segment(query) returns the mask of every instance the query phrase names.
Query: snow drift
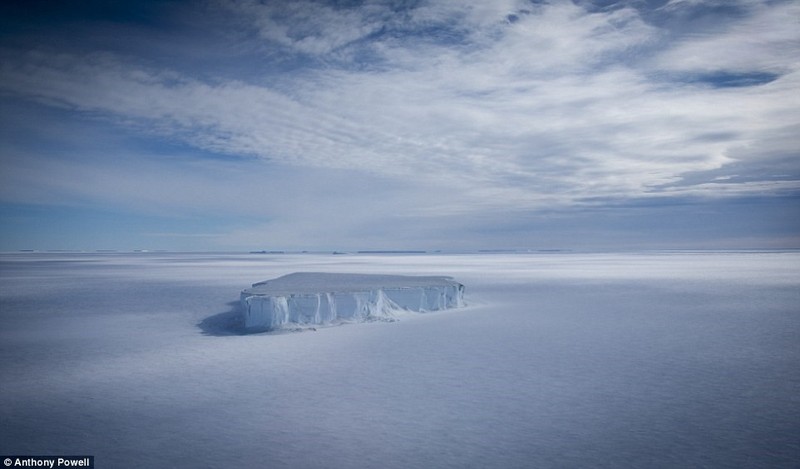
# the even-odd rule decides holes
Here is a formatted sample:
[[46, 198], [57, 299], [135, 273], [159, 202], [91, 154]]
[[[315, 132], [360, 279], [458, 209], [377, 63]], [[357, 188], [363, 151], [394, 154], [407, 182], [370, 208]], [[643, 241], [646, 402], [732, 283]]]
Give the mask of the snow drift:
[[242, 291], [240, 297], [243, 312], [245, 329], [251, 331], [276, 329], [288, 324], [303, 325], [321, 325], [347, 321], [357, 322], [392, 317], [395, 312], [406, 310], [420, 312], [441, 310], [463, 306], [464, 286], [450, 277], [436, 276], [415, 276], [323, 273], [296, 273], [253, 284], [251, 288]]

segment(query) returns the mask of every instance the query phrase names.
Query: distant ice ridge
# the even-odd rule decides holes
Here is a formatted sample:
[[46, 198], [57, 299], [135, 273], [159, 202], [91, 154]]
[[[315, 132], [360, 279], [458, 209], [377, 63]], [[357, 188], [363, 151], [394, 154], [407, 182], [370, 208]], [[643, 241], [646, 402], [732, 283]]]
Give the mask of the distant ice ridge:
[[282, 277], [253, 284], [251, 288], [243, 290], [240, 296], [243, 312], [245, 329], [249, 331], [272, 330], [288, 325], [323, 325], [350, 321], [355, 322], [391, 318], [396, 313], [404, 310], [417, 312], [434, 311], [464, 306], [464, 286], [450, 277], [438, 276], [413, 276], [323, 273], [294, 273]]

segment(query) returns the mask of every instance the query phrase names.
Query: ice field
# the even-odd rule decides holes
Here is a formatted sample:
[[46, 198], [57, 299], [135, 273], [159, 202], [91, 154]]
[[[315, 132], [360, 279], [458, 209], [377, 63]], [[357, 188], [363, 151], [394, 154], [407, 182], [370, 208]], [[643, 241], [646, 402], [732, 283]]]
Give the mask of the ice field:
[[[409, 255], [90, 253], [10, 253], [0, 255], [0, 454], [94, 454], [96, 467], [439, 468], [594, 467], [797, 467], [800, 462], [800, 252], [757, 252], [538, 253]], [[241, 334], [239, 293], [251, 284], [295, 272], [449, 276], [466, 287], [464, 308], [405, 315], [396, 322], [368, 322], [294, 332]]]

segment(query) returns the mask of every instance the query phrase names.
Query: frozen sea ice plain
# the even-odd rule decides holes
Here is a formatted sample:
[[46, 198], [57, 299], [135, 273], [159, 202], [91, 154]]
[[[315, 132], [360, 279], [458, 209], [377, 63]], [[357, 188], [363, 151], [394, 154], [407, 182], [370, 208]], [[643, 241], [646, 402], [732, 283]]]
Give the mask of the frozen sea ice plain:
[[287, 325], [321, 325], [347, 321], [361, 322], [367, 320], [389, 318], [400, 311], [426, 312], [454, 308], [463, 306], [464, 285], [444, 276], [411, 276], [391, 275], [300, 272], [253, 284], [251, 288], [243, 290], [240, 295], [245, 329], [249, 331], [275, 330]]
[[[623, 253], [484, 253], [405, 255], [366, 254], [132, 253], [0, 253], [0, 451], [4, 454], [86, 454], [114, 469], [265, 467], [272, 469], [379, 468], [383, 469], [540, 468], [797, 468], [800, 457], [800, 252], [669, 252]], [[408, 313], [395, 322], [321, 328], [314, 334], [240, 335], [239, 291], [254, 282], [296, 272], [349, 272], [362, 274], [451, 275], [466, 286], [468, 307], [427, 314]], [[202, 327], [213, 318], [232, 322]]]

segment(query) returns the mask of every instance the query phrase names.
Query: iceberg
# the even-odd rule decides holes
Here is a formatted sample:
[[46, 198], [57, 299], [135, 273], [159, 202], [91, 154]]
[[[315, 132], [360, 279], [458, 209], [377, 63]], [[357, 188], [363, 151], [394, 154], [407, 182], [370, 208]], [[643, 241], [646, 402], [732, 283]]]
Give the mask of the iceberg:
[[398, 312], [406, 311], [421, 312], [442, 310], [464, 306], [464, 285], [444, 276], [413, 276], [300, 272], [257, 283], [241, 292], [240, 297], [244, 319], [244, 326], [247, 331], [262, 331], [279, 329], [288, 325], [296, 327], [390, 319]]

